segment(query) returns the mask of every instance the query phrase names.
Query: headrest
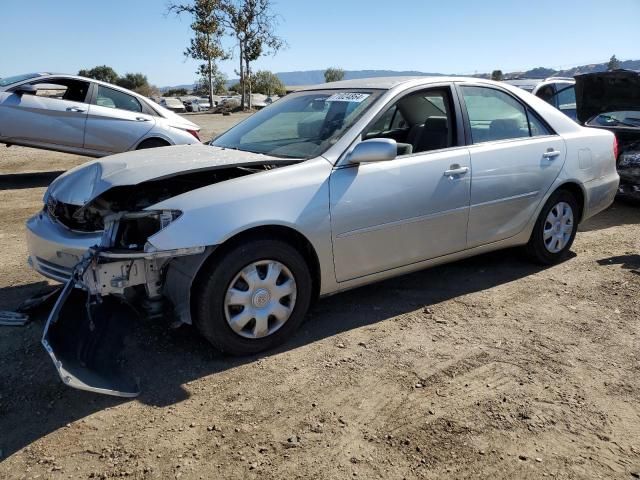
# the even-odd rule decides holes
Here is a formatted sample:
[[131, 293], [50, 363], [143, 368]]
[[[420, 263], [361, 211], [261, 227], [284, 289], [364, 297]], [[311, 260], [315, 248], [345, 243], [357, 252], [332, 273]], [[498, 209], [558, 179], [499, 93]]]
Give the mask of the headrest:
[[502, 131], [510, 131], [519, 130], [520, 126], [518, 120], [513, 118], [507, 118], [505, 119], [496, 119], [491, 122], [490, 127], [491, 130]]
[[446, 132], [448, 129], [448, 122], [446, 117], [436, 116], [431, 116], [426, 119], [424, 124], [425, 130]]

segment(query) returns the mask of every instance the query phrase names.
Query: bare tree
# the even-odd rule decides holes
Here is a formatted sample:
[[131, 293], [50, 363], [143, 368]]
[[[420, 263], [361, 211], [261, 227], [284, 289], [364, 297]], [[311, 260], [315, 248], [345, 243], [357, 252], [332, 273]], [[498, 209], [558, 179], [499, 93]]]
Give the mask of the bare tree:
[[191, 15], [193, 20], [191, 27], [194, 32], [194, 36], [190, 41], [190, 45], [184, 52], [185, 56], [198, 60], [202, 60], [206, 63], [200, 67], [199, 72], [205, 71], [208, 81], [208, 88], [210, 104], [213, 105], [213, 98], [217, 71], [216, 60], [229, 58], [222, 47], [221, 41], [224, 31], [221, 21], [225, 10], [224, 0], [194, 0], [188, 3], [170, 3], [167, 10], [177, 15], [186, 14]]
[[220, 19], [221, 23], [232, 33], [238, 43], [241, 93], [241, 107], [244, 108], [247, 103], [247, 92], [250, 106], [251, 89], [250, 82], [250, 63], [267, 54], [274, 54], [285, 46], [285, 42], [274, 33], [277, 26], [277, 16], [272, 13], [272, 0], [220, 0], [224, 2], [222, 10], [223, 14]]

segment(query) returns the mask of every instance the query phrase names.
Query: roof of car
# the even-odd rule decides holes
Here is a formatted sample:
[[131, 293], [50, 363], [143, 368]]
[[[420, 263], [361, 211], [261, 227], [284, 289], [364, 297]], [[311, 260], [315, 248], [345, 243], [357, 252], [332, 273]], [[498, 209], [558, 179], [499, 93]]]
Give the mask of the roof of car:
[[486, 80], [479, 78], [458, 77], [438, 76], [398, 76], [394, 77], [377, 77], [345, 80], [309, 86], [301, 89], [302, 90], [337, 89], [359, 88], [390, 89], [399, 85], [407, 83], [427, 84], [431, 83], [457, 81], [478, 81], [483, 82]]
[[94, 82], [101, 85], [118, 90], [146, 99], [147, 97], [138, 93], [120, 86], [106, 82], [91, 78], [82, 76], [69, 74], [59, 73], [43, 73], [39, 75], [42, 76], [49, 77], [54, 76], [58, 78], [66, 78]]

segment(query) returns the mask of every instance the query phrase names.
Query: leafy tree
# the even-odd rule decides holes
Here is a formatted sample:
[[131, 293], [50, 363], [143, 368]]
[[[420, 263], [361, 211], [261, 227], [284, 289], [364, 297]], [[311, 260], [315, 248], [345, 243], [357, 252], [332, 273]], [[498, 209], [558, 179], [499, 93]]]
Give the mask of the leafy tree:
[[218, 71], [215, 64], [216, 60], [229, 58], [222, 47], [221, 40], [224, 32], [220, 21], [224, 7], [221, 0], [193, 0], [192, 2], [180, 4], [173, 3], [169, 4], [168, 10], [178, 15], [186, 13], [192, 16], [193, 21], [191, 25], [194, 35], [184, 53], [186, 57], [206, 62], [199, 66], [198, 74], [205, 73], [208, 83], [208, 94], [211, 105], [213, 105], [213, 96], [215, 91]]
[[147, 77], [141, 73], [126, 73], [125, 76], [118, 78], [116, 84], [124, 88], [135, 91], [138, 88], [143, 87], [149, 85]]
[[113, 70], [115, 69], [105, 65], [97, 66], [91, 69], [83, 69], [78, 72], [78, 75], [81, 76], [109, 83], [114, 84], [118, 81], [119, 75]]
[[498, 70], [500, 69], [492, 71], [491, 76], [491, 80], [497, 81], [501, 81], [505, 78], [504, 77], [502, 70]]
[[616, 70], [620, 68], [621, 67], [620, 62], [617, 58], [615, 54], [614, 53], [607, 64], [607, 70], [610, 71]]
[[142, 85], [134, 89], [135, 92], [147, 97], [155, 97], [160, 96], [160, 92], [158, 88], [154, 85], [150, 84], [145, 84], [147, 85]]
[[251, 94], [250, 63], [267, 54], [275, 54], [285, 46], [285, 42], [274, 33], [277, 26], [277, 18], [272, 12], [272, 0], [221, 0], [223, 4], [221, 21], [238, 43], [239, 59], [239, 71], [241, 91], [241, 105], [242, 109], [246, 104], [247, 93]]
[[264, 94], [270, 96], [275, 95], [282, 96], [286, 94], [286, 90], [285, 86], [279, 78], [273, 73], [269, 71], [258, 71], [252, 76], [251, 81], [254, 92]]
[[345, 75], [344, 69], [331, 67], [326, 69], [324, 73], [325, 82], [330, 83], [328, 82], [333, 82], [343, 80]]
[[162, 96], [165, 97], [173, 97], [184, 96], [188, 95], [188, 93], [187, 89], [183, 88], [176, 88], [174, 89], [170, 89], [164, 92]]
[[221, 72], [215, 64], [213, 66], [213, 70], [211, 76], [211, 84], [209, 78], [209, 74], [206, 63], [200, 66], [200, 78], [196, 83], [194, 87], [194, 93], [199, 93], [197, 94], [209, 96], [210, 86], [213, 85], [213, 94], [218, 95], [224, 94], [226, 91], [226, 84], [227, 80], [225, 74]]
[[149, 84], [147, 76], [141, 73], [128, 73], [123, 77], [118, 78], [116, 85], [117, 85], [148, 97], [159, 95], [159, 91], [156, 86]]

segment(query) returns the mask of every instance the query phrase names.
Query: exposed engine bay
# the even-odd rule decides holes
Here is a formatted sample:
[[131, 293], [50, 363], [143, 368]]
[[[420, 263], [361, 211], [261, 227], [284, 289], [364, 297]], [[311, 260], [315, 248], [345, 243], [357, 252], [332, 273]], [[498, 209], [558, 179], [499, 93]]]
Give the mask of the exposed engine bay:
[[[60, 202], [52, 197], [48, 198], [46, 207], [50, 215], [70, 229], [82, 232], [95, 232], [105, 230], [105, 219], [111, 215], [123, 212], [138, 212], [162, 201], [199, 188], [248, 175], [261, 172], [291, 163], [287, 162], [283, 164], [267, 164], [255, 166], [241, 166], [222, 169], [203, 170], [191, 171], [168, 177], [146, 181], [135, 185], [116, 186], [108, 190], [86, 204], [81, 206]], [[150, 228], [157, 225], [157, 220], [149, 222], [140, 221], [141, 234], [148, 233]]]

